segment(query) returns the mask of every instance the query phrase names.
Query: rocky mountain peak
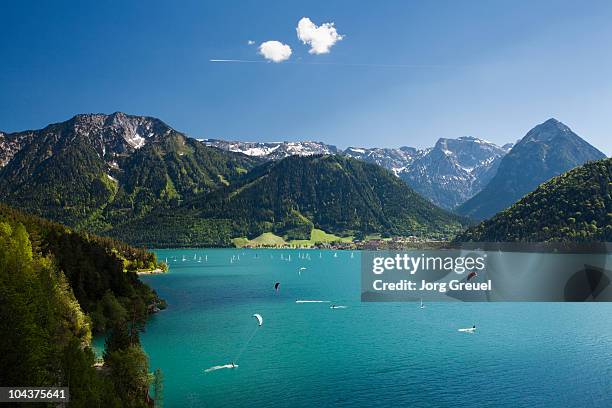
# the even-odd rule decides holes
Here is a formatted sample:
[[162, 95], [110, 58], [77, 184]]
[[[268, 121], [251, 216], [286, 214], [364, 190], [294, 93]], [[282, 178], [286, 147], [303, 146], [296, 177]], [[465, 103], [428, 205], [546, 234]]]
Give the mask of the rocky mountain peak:
[[498, 170], [494, 176], [482, 191], [463, 204], [458, 210], [461, 214], [480, 219], [487, 218], [508, 207], [527, 193], [534, 190], [538, 185], [573, 168], [589, 161], [605, 158], [605, 155], [572, 131], [569, 127], [555, 119], [550, 119], [531, 129], [510, 151], [500, 162]]
[[471, 197], [482, 189], [496, 171], [500, 160], [508, 151], [490, 142], [470, 136], [464, 136], [456, 139], [444, 138], [439, 138], [433, 148], [421, 151], [412, 163], [400, 172], [399, 176], [418, 192], [429, 198], [436, 204], [446, 208], [453, 208]]
[[90, 136], [97, 137], [103, 145], [105, 151], [108, 147], [112, 150], [118, 149], [122, 151], [126, 149], [138, 149], [145, 145], [148, 140], [166, 135], [174, 130], [160, 120], [155, 118], [143, 116], [129, 115], [122, 112], [116, 112], [109, 115], [105, 114], [78, 114], [66, 123], [68, 127], [73, 129], [75, 133], [85, 136]]
[[553, 118], [552, 118], [536, 126], [528, 132], [521, 142], [538, 141], [543, 142], [547, 142], [555, 138], [562, 137], [572, 137], [579, 138], [567, 125]]

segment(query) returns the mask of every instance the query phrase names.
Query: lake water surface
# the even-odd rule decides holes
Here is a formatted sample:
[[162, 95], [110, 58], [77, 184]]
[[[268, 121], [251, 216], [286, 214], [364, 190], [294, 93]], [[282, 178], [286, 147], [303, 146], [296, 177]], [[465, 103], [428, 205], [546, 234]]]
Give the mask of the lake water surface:
[[[414, 303], [360, 303], [360, 253], [305, 250], [176, 249], [155, 251], [161, 261], [168, 257], [169, 274], [141, 277], [168, 301], [168, 309], [152, 317], [141, 337], [144, 348], [150, 357], [152, 370], [160, 366], [164, 374], [164, 403], [166, 407], [278, 406], [285, 407], [350, 406], [471, 407], [475, 406], [524, 407], [612, 407], [612, 304], [576, 303], [430, 303], [422, 310]], [[330, 309], [331, 303], [296, 303], [296, 300], [324, 300], [349, 307], [343, 309]], [[204, 369], [233, 362], [240, 367], [205, 373]], [[476, 334], [458, 333], [457, 328], [479, 326]], [[262, 314], [265, 323], [258, 329], [253, 313]], [[274, 290], [274, 282], [280, 282], [279, 293]]]

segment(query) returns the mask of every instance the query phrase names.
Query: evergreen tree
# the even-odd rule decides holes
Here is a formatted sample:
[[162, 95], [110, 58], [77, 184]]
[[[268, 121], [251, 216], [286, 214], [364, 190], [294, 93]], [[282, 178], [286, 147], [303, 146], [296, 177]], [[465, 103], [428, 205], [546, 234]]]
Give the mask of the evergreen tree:
[[160, 368], [158, 368], [154, 371], [153, 386], [154, 392], [155, 408], [163, 408], [163, 374]]

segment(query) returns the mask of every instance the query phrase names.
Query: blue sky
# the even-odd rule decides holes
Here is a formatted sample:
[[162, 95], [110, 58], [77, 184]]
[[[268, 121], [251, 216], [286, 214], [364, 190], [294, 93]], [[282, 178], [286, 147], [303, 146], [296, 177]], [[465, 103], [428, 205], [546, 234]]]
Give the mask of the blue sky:
[[[0, 130], [9, 131], [29, 129], [64, 120], [77, 113], [121, 111], [158, 117], [191, 136], [247, 140], [319, 140], [340, 146], [430, 146], [440, 137], [476, 136], [500, 143], [517, 140], [536, 124], [555, 116], [609, 156], [612, 152], [612, 10], [612, 1], [545, 1], [388, 1], [380, 2], [326, 1], [316, 2], [218, 1], [3, 1], [0, 5], [3, 27], [0, 39]], [[295, 33], [300, 18], [307, 17], [317, 25], [332, 21], [342, 38], [324, 54], [311, 54]], [[211, 59], [265, 60], [258, 52], [258, 45], [271, 39], [284, 43], [293, 51], [288, 61], [279, 63], [212, 63]]]

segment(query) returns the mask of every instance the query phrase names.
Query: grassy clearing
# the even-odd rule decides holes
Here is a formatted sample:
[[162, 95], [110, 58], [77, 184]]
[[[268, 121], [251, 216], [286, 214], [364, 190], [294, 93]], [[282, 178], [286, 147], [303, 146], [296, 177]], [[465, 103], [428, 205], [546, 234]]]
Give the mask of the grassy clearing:
[[284, 238], [269, 232], [261, 235], [251, 240], [244, 237], [234, 238], [232, 241], [236, 247], [253, 246], [264, 246], [277, 247], [286, 246], [307, 247], [311, 247], [318, 243], [327, 243], [338, 242], [349, 243], [353, 241], [353, 236], [341, 237], [331, 234], [319, 229], [313, 229], [309, 240], [296, 240], [286, 241]]
[[253, 246], [283, 246], [288, 243], [281, 237], [274, 234], [270, 232], [266, 232], [255, 238], [251, 240], [244, 237], [234, 238], [232, 241], [236, 247], [243, 247], [248, 245]]
[[344, 237], [340, 237], [333, 234], [326, 233], [325, 231], [318, 229], [313, 229], [311, 233], [311, 241], [318, 242], [337, 242], [337, 241], [349, 243], [353, 241], [353, 236]]

